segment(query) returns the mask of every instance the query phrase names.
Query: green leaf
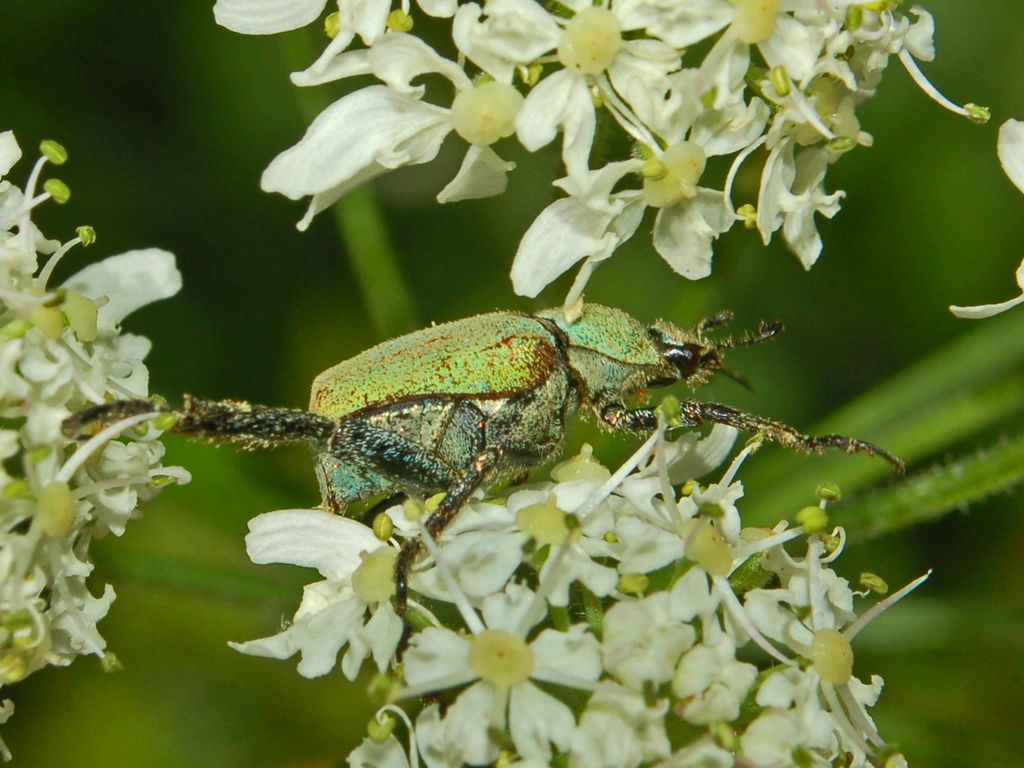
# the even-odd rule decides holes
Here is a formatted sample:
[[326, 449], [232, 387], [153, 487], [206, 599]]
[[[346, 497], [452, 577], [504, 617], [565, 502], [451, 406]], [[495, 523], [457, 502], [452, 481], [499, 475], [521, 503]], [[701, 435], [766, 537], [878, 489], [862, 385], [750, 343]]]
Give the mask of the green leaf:
[[[1018, 432], [1024, 420], [1024, 313], [1012, 313], [984, 322], [831, 415], [812, 429], [811, 434], [841, 433], [867, 439], [894, 453], [914, 465], [964, 444], [990, 443], [993, 437], [1009, 431]], [[814, 487], [823, 480], [836, 482], [847, 500], [880, 481], [899, 482], [886, 462], [834, 452], [812, 460], [777, 450], [761, 454], [743, 468], [744, 484], [757, 489], [743, 511], [751, 524], [762, 524], [790, 515], [813, 499]], [[922, 479], [918, 484], [912, 467], [906, 484], [918, 488], [938, 488]], [[943, 470], [924, 470], [930, 476]], [[1004, 477], [996, 483], [1016, 482]], [[968, 494], [970, 501], [980, 496]]]

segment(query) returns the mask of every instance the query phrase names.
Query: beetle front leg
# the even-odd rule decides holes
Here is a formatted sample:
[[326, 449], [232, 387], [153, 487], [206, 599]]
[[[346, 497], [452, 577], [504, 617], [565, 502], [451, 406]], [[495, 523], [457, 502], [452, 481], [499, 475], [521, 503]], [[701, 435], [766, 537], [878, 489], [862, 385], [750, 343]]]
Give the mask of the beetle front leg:
[[680, 404], [680, 410], [684, 420], [695, 426], [705, 422], [720, 423], [743, 431], [763, 434], [766, 438], [786, 447], [791, 447], [802, 451], [821, 453], [827, 448], [835, 448], [850, 453], [863, 453], [880, 456], [895, 466], [899, 474], [904, 474], [905, 466], [902, 460], [885, 450], [871, 443], [847, 436], [834, 434], [819, 436], [807, 436], [781, 422], [757, 416], [720, 404], [695, 401], [685, 401]]
[[[500, 463], [506, 452], [505, 448], [496, 446], [484, 449], [476, 458], [465, 473], [448, 492], [436, 510], [430, 515], [425, 524], [427, 534], [436, 540], [452, 521], [463, 505], [483, 483], [489, 473]], [[416, 538], [405, 542], [397, 558], [395, 570], [396, 585], [395, 608], [397, 614], [402, 617], [406, 613], [408, 600], [408, 585], [409, 575], [414, 564], [423, 547], [422, 539]]]
[[600, 413], [601, 420], [615, 430], [637, 433], [649, 433], [656, 429], [658, 424], [658, 418], [655, 410], [650, 408], [636, 409], [629, 409], [618, 403], [604, 406]]

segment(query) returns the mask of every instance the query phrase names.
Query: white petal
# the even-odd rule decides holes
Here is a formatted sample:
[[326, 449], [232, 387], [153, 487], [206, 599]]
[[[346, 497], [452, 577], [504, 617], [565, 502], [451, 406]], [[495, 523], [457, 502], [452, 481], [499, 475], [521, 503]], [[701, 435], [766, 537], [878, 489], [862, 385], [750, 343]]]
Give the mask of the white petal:
[[577, 76], [566, 70], [561, 70], [544, 79], [531, 90], [516, 118], [517, 135], [521, 144], [532, 152], [551, 142], [560, 126], [563, 132], [563, 160], [569, 176], [587, 173], [589, 156], [595, 133], [595, 118], [593, 102], [584, 78]]
[[404, 656], [405, 678], [408, 685], [417, 689], [430, 688], [435, 685], [442, 687], [450, 687], [475, 679], [476, 675], [469, 666], [470, 641], [451, 630], [433, 627], [429, 627], [414, 635]]
[[404, 748], [392, 734], [382, 743], [368, 737], [354, 750], [347, 756], [347, 765], [351, 768], [409, 768], [410, 764]]
[[567, 632], [561, 632], [551, 629], [546, 629], [529, 645], [534, 657], [534, 669], [531, 677], [540, 680], [570, 687], [586, 688], [600, 677], [602, 668], [599, 643], [595, 637], [587, 632], [585, 627], [576, 624]]
[[556, 201], [546, 207], [532, 224], [521, 240], [511, 270], [511, 276], [515, 292], [520, 296], [535, 297], [550, 283], [583, 258], [607, 250], [614, 239], [607, 231], [612, 218], [610, 214], [596, 210], [571, 197]]
[[213, 9], [216, 23], [233, 31], [245, 34], [271, 34], [296, 29], [310, 23], [322, 13], [327, 0], [217, 0]]
[[1005, 173], [1020, 191], [1024, 193], [1024, 122], [1010, 119], [1003, 123], [999, 130], [997, 144], [997, 154]]
[[528, 682], [515, 686], [511, 691], [509, 713], [509, 729], [512, 740], [518, 752], [522, 757], [541, 761], [546, 764], [551, 758], [550, 743], [560, 752], [564, 752], [569, 746], [575, 726], [575, 720], [571, 711], [564, 703]]
[[[732, 450], [738, 432], [735, 428], [720, 424], [715, 424], [708, 435], [700, 439], [692, 449], [675, 456], [669, 453], [667, 458], [670, 481], [674, 484], [680, 484], [689, 479], [700, 478], [722, 463]], [[680, 444], [678, 440], [668, 445]]]
[[730, 23], [735, 12], [732, 4], [723, 0], [688, 0], [684, 3], [676, 0], [617, 0], [613, 8], [624, 29], [631, 30], [642, 28], [676, 48], [685, 48], [714, 34]]
[[444, 58], [419, 38], [409, 34], [395, 33], [380, 37], [369, 51], [369, 59], [375, 75], [398, 93], [418, 96], [422, 95], [423, 86], [411, 86], [411, 80], [419, 76], [430, 73], [440, 74], [447, 78], [460, 90], [471, 87], [472, 83], [462, 69], [454, 62]]
[[824, 30], [784, 14], [780, 14], [776, 16], [774, 29], [770, 37], [758, 45], [770, 68], [780, 64], [784, 66], [790, 78], [801, 83], [812, 71], [819, 58], [824, 42]]
[[1015, 278], [1018, 286], [1022, 292], [1020, 296], [1001, 303], [976, 306], [949, 306], [950, 312], [959, 317], [969, 319], [980, 319], [992, 316], [1024, 303], [1024, 259], [1015, 272]]
[[913, 6], [910, 10], [918, 19], [911, 25], [904, 38], [904, 46], [914, 58], [929, 62], [935, 59], [935, 51], [933, 38], [935, 29], [934, 20], [931, 14], [919, 6]]
[[450, 118], [446, 110], [395, 93], [385, 86], [371, 86], [347, 95], [323, 111], [313, 122], [300, 142], [275, 158], [263, 173], [260, 185], [264, 191], [277, 192], [296, 200], [308, 195], [326, 192], [346, 182], [376, 165], [391, 169], [402, 166], [427, 162], [435, 157], [442, 141], [450, 130]]
[[455, 178], [437, 195], [437, 201], [442, 204], [465, 199], [478, 199], [498, 195], [504, 192], [507, 186], [507, 173], [516, 167], [515, 162], [505, 161], [489, 147], [470, 145], [459, 171]]
[[546, 607], [543, 600], [536, 599], [536, 595], [529, 588], [517, 583], [510, 583], [504, 592], [492, 595], [485, 600], [481, 612], [485, 623], [489, 629], [497, 629], [521, 636], [525, 636], [529, 630], [546, 616]]
[[309, 678], [319, 677], [331, 671], [335, 665], [339, 651], [347, 642], [348, 634], [352, 627], [363, 615], [366, 607], [354, 597], [333, 603], [311, 615], [298, 620], [284, 631], [273, 636], [242, 643], [230, 642], [229, 646], [243, 653], [256, 656], [283, 659], [301, 651], [302, 658], [298, 666], [299, 675]]
[[508, 689], [496, 690], [494, 686], [481, 681], [466, 689], [448, 710], [443, 723], [445, 741], [456, 745], [461, 753], [459, 761], [447, 764], [445, 768], [463, 764], [478, 765], [488, 765], [494, 763], [500, 751], [491, 734], [505, 732]]
[[417, 5], [428, 15], [437, 18], [450, 18], [455, 14], [458, 6], [457, 0], [417, 0]]
[[712, 248], [711, 243], [721, 233], [727, 231], [735, 219], [725, 208], [723, 193], [699, 187], [697, 196], [693, 199], [661, 210], [656, 218], [653, 241], [655, 248], [674, 270], [688, 279], [695, 280], [705, 277], [711, 273]]
[[[501, 591], [523, 559], [522, 546], [528, 538], [525, 534], [509, 534], [490, 531], [464, 533], [456, 537], [443, 547], [441, 556], [464, 592], [472, 601]], [[415, 590], [436, 599], [452, 602], [453, 598], [448, 585], [437, 567], [413, 576], [413, 583]]]
[[345, 52], [331, 58], [329, 62], [316, 62], [305, 70], [293, 73], [289, 76], [293, 84], [302, 87], [317, 85], [333, 82], [349, 77], [370, 74], [372, 70], [369, 53], [371, 49], [360, 49]]
[[66, 281], [64, 286], [77, 291], [90, 298], [108, 296], [109, 302], [99, 309], [97, 321], [100, 331], [113, 332], [120, 321], [134, 311], [155, 301], [173, 296], [180, 290], [182, 283], [181, 275], [176, 266], [174, 255], [157, 247], [132, 251], [109, 257], [100, 262], [87, 266]]
[[22, 155], [21, 150], [14, 135], [13, 131], [10, 130], [0, 133], [0, 178], [4, 177], [18, 161]]
[[727, 106], [721, 110], [704, 110], [693, 126], [689, 139], [702, 147], [707, 156], [732, 154], [747, 147], [761, 136], [770, 114], [770, 109], [765, 101], [754, 97], [747, 106], [741, 103]]
[[246, 549], [251, 561], [257, 564], [282, 563], [315, 568], [327, 578], [348, 577], [362, 563], [359, 553], [374, 551], [384, 545], [369, 527], [355, 520], [318, 510], [305, 509], [277, 510], [261, 514], [249, 520]]
[[452, 37], [457, 47], [469, 60], [501, 82], [512, 82], [515, 65], [533, 61], [557, 45], [561, 31], [551, 14], [533, 0], [487, 0], [485, 18], [479, 5], [472, 3], [461, 5], [453, 20]]

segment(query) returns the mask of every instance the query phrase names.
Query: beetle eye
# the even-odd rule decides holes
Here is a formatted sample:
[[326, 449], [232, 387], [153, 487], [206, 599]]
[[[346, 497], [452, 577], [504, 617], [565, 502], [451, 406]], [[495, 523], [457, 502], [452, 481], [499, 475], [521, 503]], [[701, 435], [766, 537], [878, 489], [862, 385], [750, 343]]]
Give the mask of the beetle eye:
[[696, 344], [686, 343], [688, 344], [668, 346], [663, 353], [665, 359], [674, 365], [679, 372], [680, 378], [685, 379], [693, 375], [700, 366], [702, 347]]

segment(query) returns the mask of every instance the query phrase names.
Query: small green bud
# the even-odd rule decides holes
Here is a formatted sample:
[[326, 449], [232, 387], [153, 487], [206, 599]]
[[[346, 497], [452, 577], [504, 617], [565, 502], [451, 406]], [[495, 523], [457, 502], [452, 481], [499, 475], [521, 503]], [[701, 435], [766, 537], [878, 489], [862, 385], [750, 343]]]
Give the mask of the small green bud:
[[7, 342], [24, 336], [33, 326], [28, 320], [18, 318], [10, 321], [0, 328], [0, 342]]
[[668, 395], [662, 399], [657, 409], [664, 417], [668, 426], [673, 427], [678, 427], [682, 425], [682, 419], [680, 403], [678, 398], [672, 395]]
[[650, 581], [648, 575], [641, 573], [622, 574], [618, 581], [618, 590], [626, 594], [635, 595], [641, 595], [649, 586]]
[[412, 30], [414, 26], [413, 18], [402, 9], [397, 9], [388, 14], [386, 24], [387, 28], [394, 32], [408, 32]]
[[80, 240], [83, 246], [87, 247], [95, 243], [96, 239], [96, 233], [94, 228], [89, 225], [84, 225], [76, 228], [76, 233]]
[[150, 483], [153, 487], [160, 488], [167, 487], [175, 484], [179, 481], [174, 475], [156, 475], [151, 478]]
[[367, 687], [367, 696], [373, 704], [380, 705], [392, 701], [395, 693], [399, 691], [400, 687], [395, 679], [390, 675], [386, 673], [377, 673], [370, 681]]
[[30, 486], [26, 480], [19, 478], [10, 481], [3, 487], [2, 494], [5, 498], [14, 499], [26, 499], [31, 498]]
[[525, 81], [528, 86], [532, 87], [538, 83], [543, 72], [543, 65], [538, 62], [534, 62], [527, 67]]
[[832, 151], [838, 153], [844, 153], [853, 149], [857, 146], [855, 138], [843, 136], [839, 136], [828, 142], [828, 148]]
[[396, 719], [392, 716], [385, 713], [379, 719], [375, 718], [371, 720], [367, 727], [367, 733], [370, 740], [378, 744], [382, 743], [388, 739], [394, 731], [396, 727]]
[[769, 71], [769, 78], [775, 91], [778, 96], [783, 97], [787, 96], [790, 92], [791, 88], [791, 82], [785, 67], [781, 65], [776, 65]]
[[330, 39], [334, 39], [341, 30], [340, 13], [336, 11], [326, 15], [324, 22], [324, 29], [326, 36]]
[[35, 463], [41, 462], [50, 456], [52, 452], [52, 447], [49, 445], [42, 445], [33, 449], [26, 454], [30, 462]]
[[694, 491], [699, 489], [699, 484], [695, 479], [690, 479], [684, 482], [680, 488], [680, 492], [681, 496], [688, 496], [692, 495]]
[[381, 512], [374, 517], [372, 524], [372, 530], [377, 539], [381, 541], [387, 541], [393, 535], [394, 529], [394, 524], [390, 517], [385, 513]]
[[436, 511], [447, 494], [443, 492], [440, 492], [426, 499], [425, 504], [426, 511], [431, 514]]
[[752, 229], [757, 226], [757, 212], [755, 206], [749, 203], [746, 203], [737, 208], [736, 213], [742, 222], [745, 228]]
[[156, 429], [163, 432], [172, 430], [176, 424], [179, 418], [179, 414], [172, 412], [166, 412], [158, 415], [151, 420], [152, 426]]
[[888, 593], [889, 588], [886, 582], [877, 574], [870, 572], [860, 573], [859, 582], [862, 586], [879, 595], [884, 595]]
[[841, 500], [841, 491], [838, 485], [832, 482], [823, 482], [816, 488], [816, 494], [819, 500], [830, 502], [837, 502]]
[[611, 544], [615, 544], [619, 543], [620, 539], [615, 533], [611, 532], [606, 532], [602, 538], [607, 543]]
[[168, 408], [169, 404], [166, 398], [161, 395], [157, 394], [151, 394], [150, 397], [151, 402], [159, 409], [163, 410]]
[[848, 7], [846, 18], [846, 26], [848, 30], [855, 31], [860, 28], [863, 22], [863, 7], [855, 4]]
[[985, 124], [989, 122], [991, 118], [991, 112], [988, 107], [977, 105], [973, 103], [967, 103], [962, 106], [966, 110], [968, 119], [975, 124]]
[[112, 673], [124, 671], [124, 667], [117, 656], [112, 652], [108, 651], [103, 654], [100, 660], [101, 668], [105, 673]]
[[51, 178], [44, 181], [43, 188], [57, 204], [63, 204], [69, 201], [71, 194], [69, 187], [62, 181], [56, 178]]
[[149, 427], [145, 422], [134, 425], [131, 429], [132, 433], [138, 437], [142, 438], [148, 435]]
[[53, 140], [43, 140], [40, 144], [39, 148], [41, 153], [51, 163], [58, 166], [64, 164], [68, 158], [68, 153], [65, 147], [59, 143]]
[[807, 506], [800, 510], [796, 515], [796, 521], [802, 526], [805, 533], [810, 534], [819, 533], [825, 530], [828, 525], [828, 516], [826, 511], [819, 506]]

